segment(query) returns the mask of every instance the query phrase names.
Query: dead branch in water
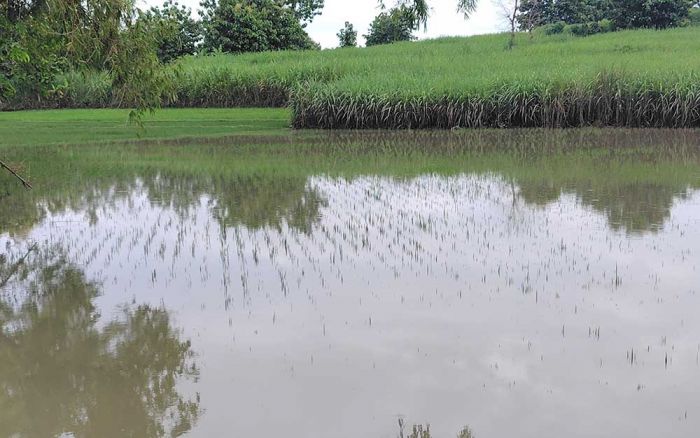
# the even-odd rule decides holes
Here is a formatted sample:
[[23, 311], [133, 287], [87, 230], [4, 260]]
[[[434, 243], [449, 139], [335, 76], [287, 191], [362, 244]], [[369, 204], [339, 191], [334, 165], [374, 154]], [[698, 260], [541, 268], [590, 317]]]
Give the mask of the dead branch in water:
[[31, 189], [32, 189], [32, 185], [16, 172], [9, 166], [1, 160], [0, 161], [0, 167], [4, 168], [17, 178], [26, 188]]
[[0, 289], [7, 285], [7, 284], [12, 277], [17, 272], [19, 268], [24, 262], [33, 250], [34, 250], [38, 244], [34, 243], [29, 248], [25, 254], [16, 262], [14, 263], [12, 267], [9, 271], [5, 278], [0, 281]]

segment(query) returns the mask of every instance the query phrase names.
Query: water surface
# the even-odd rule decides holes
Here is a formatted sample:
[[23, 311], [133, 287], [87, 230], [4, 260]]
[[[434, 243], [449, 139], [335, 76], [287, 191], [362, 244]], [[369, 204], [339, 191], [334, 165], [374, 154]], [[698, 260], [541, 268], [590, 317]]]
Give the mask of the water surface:
[[0, 432], [9, 437], [185, 436], [396, 437], [399, 422], [429, 424], [434, 437], [453, 437], [467, 424], [477, 437], [689, 437], [700, 428], [700, 304], [697, 250], [700, 246], [700, 141], [695, 131], [642, 131], [585, 130], [391, 134], [379, 133], [228, 139], [202, 144], [107, 145], [4, 151], [11, 161], [22, 164], [37, 188], [25, 193], [10, 178], [0, 174]]

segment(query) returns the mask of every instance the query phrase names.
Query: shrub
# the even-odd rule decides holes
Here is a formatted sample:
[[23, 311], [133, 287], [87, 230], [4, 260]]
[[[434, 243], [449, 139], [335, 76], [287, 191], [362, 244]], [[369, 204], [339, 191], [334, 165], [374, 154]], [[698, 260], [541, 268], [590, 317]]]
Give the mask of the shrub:
[[689, 14], [689, 24], [692, 26], [700, 26], [700, 8], [696, 7], [697, 8], [692, 8]]
[[545, 25], [540, 27], [542, 33], [546, 35], [550, 35], [561, 34], [566, 26], [566, 22], [558, 22]]
[[599, 32], [604, 33], [611, 32], [615, 30], [614, 24], [611, 20], [607, 19], [605, 19], [598, 21]]
[[587, 35], [591, 35], [599, 33], [601, 33], [601, 27], [599, 23], [600, 22], [595, 21], [594, 22], [590, 22], [586, 24], [586, 29]]
[[[580, 23], [566, 25], [562, 26], [562, 32], [568, 34], [582, 37], [602, 33], [610, 32], [614, 30], [614, 24], [609, 20], [605, 19], [596, 22]], [[543, 26], [543, 28], [549, 26], [549, 25]]]
[[571, 24], [564, 27], [564, 33], [569, 34], [576, 36], [586, 36], [590, 34], [588, 24], [580, 23], [575, 24]]

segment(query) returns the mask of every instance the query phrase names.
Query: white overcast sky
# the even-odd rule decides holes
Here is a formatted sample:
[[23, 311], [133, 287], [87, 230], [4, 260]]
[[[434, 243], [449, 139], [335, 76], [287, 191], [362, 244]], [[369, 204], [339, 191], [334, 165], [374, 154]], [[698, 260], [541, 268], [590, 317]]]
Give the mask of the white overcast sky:
[[[427, 32], [419, 31], [416, 35], [420, 38], [433, 38], [441, 36], [470, 35], [499, 32], [505, 29], [505, 24], [499, 12], [499, 8], [490, 0], [480, 0], [478, 9], [469, 20], [464, 20], [463, 16], [456, 11], [456, 0], [430, 0], [432, 12]], [[369, 24], [379, 11], [377, 7], [377, 0], [326, 0], [322, 15], [317, 17], [307, 30], [311, 37], [325, 48], [330, 48], [338, 46], [336, 34], [346, 21], [352, 22], [359, 34], [358, 42], [363, 44], [365, 39], [361, 36], [366, 34]], [[189, 6], [194, 10], [198, 9], [200, 0], [179, 0], [179, 3]], [[149, 6], [162, 4], [163, 0], [140, 0], [141, 5]], [[391, 4], [392, 0], [388, 0], [386, 4]]]

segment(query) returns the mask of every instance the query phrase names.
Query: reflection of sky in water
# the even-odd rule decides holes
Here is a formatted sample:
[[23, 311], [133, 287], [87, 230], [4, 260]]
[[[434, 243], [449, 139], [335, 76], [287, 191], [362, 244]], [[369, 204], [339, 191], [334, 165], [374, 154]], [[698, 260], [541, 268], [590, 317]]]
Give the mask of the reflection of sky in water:
[[700, 333], [697, 261], [693, 249], [700, 245], [699, 195], [676, 201], [658, 232], [636, 234], [610, 228], [608, 218], [568, 193], [544, 207], [534, 207], [518, 196], [518, 189], [496, 177], [424, 177], [407, 180], [367, 177], [349, 180], [312, 177], [306, 185], [326, 200], [308, 234], [286, 225], [253, 229], [240, 225], [223, 230], [214, 218], [217, 199], [203, 196], [183, 213], [153, 200], [143, 186], [96, 211], [97, 221], [80, 212], [51, 215], [29, 233], [29, 240], [60, 244], [89, 276], [103, 281], [104, 293], [96, 302], [105, 317], [125, 302], [164, 304], [195, 349], [202, 378], [190, 388], [199, 392], [204, 413], [191, 435], [216, 436], [234, 431], [239, 436], [395, 436], [397, 415], [407, 416], [409, 422], [429, 422], [436, 436], [451, 436], [468, 423], [479, 437], [521, 436], [614, 437], [690, 436], [700, 427]]

